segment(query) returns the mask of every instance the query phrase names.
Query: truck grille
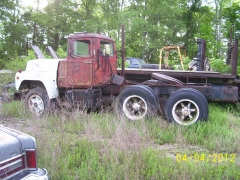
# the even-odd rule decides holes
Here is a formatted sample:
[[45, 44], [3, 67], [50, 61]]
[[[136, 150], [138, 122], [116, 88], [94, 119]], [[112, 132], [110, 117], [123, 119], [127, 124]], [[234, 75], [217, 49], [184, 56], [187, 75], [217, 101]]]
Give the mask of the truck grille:
[[3, 179], [10, 176], [14, 175], [15, 173], [20, 171], [24, 169], [25, 166], [23, 165], [25, 164], [24, 161], [24, 155], [21, 155], [17, 156], [13, 158], [11, 158], [0, 163], [0, 179]]

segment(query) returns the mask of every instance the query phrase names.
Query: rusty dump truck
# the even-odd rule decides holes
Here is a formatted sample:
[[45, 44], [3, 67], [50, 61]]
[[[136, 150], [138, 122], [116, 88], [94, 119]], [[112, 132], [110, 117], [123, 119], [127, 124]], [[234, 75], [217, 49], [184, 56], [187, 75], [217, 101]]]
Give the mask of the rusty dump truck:
[[[98, 111], [102, 106], [109, 105], [113, 105], [116, 114], [123, 116], [133, 121], [140, 120], [158, 115], [162, 115], [170, 122], [174, 122], [180, 125], [191, 125], [198, 121], [206, 121], [208, 118], [208, 101], [233, 102], [238, 102], [238, 98], [240, 91], [240, 80], [236, 73], [237, 65], [238, 41], [236, 40], [232, 45], [231, 52], [232, 70], [231, 74], [221, 74], [217, 72], [210, 72], [203, 71], [204, 67], [205, 53], [205, 45], [200, 42], [198, 55], [195, 59], [199, 71], [182, 71], [158, 69], [124, 69], [124, 47], [122, 50], [123, 68], [117, 69], [117, 54], [116, 45], [113, 39], [105, 35], [81, 32], [68, 35], [68, 46], [66, 59], [58, 59], [58, 57], [51, 59], [40, 58], [35, 60], [28, 61], [25, 71], [19, 70], [15, 76], [16, 90], [25, 90], [25, 102], [26, 106], [29, 110], [37, 115], [45, 114], [49, 112], [52, 106], [71, 108], [82, 108], [91, 111]], [[124, 37], [121, 44], [124, 46]], [[21, 97], [19, 92], [16, 96]]]

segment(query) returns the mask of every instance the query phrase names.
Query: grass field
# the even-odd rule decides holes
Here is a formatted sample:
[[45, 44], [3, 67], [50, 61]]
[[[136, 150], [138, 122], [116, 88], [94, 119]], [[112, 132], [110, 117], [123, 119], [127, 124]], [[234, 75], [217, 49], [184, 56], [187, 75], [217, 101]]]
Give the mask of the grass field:
[[[125, 119], [120, 119], [111, 112], [92, 113], [88, 114], [82, 111], [76, 110], [72, 112], [57, 112], [38, 118], [31, 115], [25, 108], [23, 102], [16, 101], [5, 103], [0, 103], [0, 124], [20, 130], [35, 137], [37, 142], [38, 158], [38, 166], [47, 169], [50, 175], [53, 180], [89, 179], [117, 179], [121, 180], [144, 179], [154, 180], [163, 179], [240, 179], [240, 108], [239, 104], [234, 104], [224, 103], [220, 104], [214, 103], [209, 104], [209, 120], [205, 123], [200, 123], [187, 127], [178, 126], [167, 122], [160, 117], [144, 121], [131, 122]], [[7, 81], [12, 78], [5, 77]]]
[[160, 118], [152, 119], [147, 121], [131, 122], [125, 119], [117, 119], [115, 115], [110, 112], [104, 112], [96, 114], [89, 114], [79, 111], [60, 113], [58, 112], [41, 118], [37, 118], [28, 113], [22, 102], [14, 101], [10, 103], [2, 104], [0, 109], [1, 115], [0, 123], [6, 126], [12, 127], [25, 132], [35, 137], [37, 142], [38, 154], [38, 165], [48, 169], [52, 179], [145, 179], [240, 179], [240, 137], [240, 120], [238, 110], [238, 105], [226, 104], [210, 104], [210, 116], [208, 122], [195, 124], [189, 127], [182, 127], [168, 123]]

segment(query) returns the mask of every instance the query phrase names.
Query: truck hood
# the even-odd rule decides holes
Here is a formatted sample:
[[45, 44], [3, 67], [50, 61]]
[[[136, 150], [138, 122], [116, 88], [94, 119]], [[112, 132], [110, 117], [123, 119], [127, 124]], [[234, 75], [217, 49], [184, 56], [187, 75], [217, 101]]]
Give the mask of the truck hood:
[[32, 71], [37, 72], [35, 71], [44, 72], [51, 72], [56, 73], [56, 72], [58, 65], [59, 61], [63, 60], [65, 59], [38, 59], [36, 60], [30, 60], [27, 62], [26, 71]]
[[15, 130], [13, 129], [8, 128], [1, 125], [0, 126], [0, 161], [3, 161], [10, 158], [14, 157], [23, 153], [24, 151], [25, 153], [25, 149], [35, 149], [36, 147], [35, 139], [33, 137]]
[[15, 84], [16, 90], [18, 90], [27, 89], [28, 87], [29, 82], [35, 84], [32, 86], [36, 86], [36, 81], [37, 83], [41, 82], [46, 90], [48, 95], [49, 99], [52, 99], [58, 97], [59, 93], [57, 83], [57, 76], [59, 61], [63, 61], [65, 59], [38, 59], [36, 60], [31, 60], [27, 62], [26, 70], [17, 72], [15, 76]]

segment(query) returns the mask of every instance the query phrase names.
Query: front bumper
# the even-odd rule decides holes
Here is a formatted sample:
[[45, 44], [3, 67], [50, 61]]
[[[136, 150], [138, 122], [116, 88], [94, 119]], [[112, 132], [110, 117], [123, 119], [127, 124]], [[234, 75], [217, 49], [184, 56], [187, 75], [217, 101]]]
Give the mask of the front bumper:
[[48, 177], [48, 173], [46, 169], [41, 169], [39, 168], [35, 170], [25, 170], [22, 172], [11, 178], [13, 180], [50, 180], [49, 175]]

